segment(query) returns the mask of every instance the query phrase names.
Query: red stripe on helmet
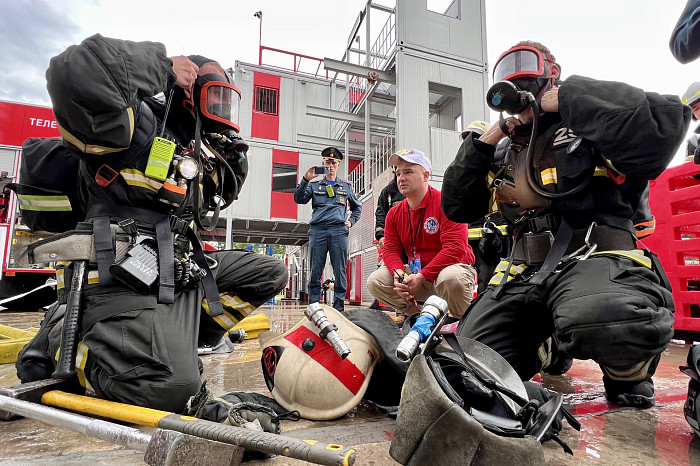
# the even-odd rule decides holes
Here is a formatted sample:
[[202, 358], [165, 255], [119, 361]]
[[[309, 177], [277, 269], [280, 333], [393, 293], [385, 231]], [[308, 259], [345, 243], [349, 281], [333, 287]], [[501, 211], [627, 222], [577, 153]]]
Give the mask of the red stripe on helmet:
[[[365, 380], [365, 375], [348, 359], [341, 359], [330, 344], [319, 337], [319, 335], [302, 325], [299, 328], [285, 336], [285, 339], [296, 346], [315, 361], [321, 365], [340, 381], [353, 395], [357, 395]], [[315, 343], [314, 348], [310, 351], [305, 351], [302, 347], [302, 343], [308, 339], [312, 339]]]

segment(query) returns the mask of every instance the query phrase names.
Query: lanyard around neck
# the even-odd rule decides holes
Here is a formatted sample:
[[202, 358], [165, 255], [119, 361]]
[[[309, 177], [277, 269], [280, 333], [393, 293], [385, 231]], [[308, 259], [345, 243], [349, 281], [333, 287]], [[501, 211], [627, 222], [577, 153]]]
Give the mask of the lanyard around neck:
[[418, 235], [422, 221], [423, 215], [425, 209], [421, 209], [421, 211], [417, 225], [414, 233], [412, 226], [410, 207], [407, 201], [407, 207], [409, 223], [409, 232], [411, 236], [412, 246], [412, 259], [415, 259], [416, 255], [415, 245], [416, 239]]

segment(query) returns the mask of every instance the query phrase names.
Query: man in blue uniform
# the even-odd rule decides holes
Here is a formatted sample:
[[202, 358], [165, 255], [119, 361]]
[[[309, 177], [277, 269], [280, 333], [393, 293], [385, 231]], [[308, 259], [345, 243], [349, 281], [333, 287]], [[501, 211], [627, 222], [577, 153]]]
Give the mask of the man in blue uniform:
[[[321, 293], [321, 275], [329, 252], [335, 280], [333, 308], [343, 312], [346, 289], [346, 269], [349, 228], [357, 222], [361, 213], [361, 205], [354, 195], [349, 183], [337, 178], [337, 171], [343, 156], [341, 151], [333, 147], [322, 150], [323, 166], [328, 169], [319, 181], [311, 181], [316, 175], [316, 166], [310, 166], [295, 190], [294, 199], [297, 204], [305, 204], [312, 200], [313, 212], [309, 231], [311, 263], [311, 275], [308, 288], [309, 294], [309, 303], [319, 302]], [[348, 218], [347, 214], [348, 208], [351, 213]]]

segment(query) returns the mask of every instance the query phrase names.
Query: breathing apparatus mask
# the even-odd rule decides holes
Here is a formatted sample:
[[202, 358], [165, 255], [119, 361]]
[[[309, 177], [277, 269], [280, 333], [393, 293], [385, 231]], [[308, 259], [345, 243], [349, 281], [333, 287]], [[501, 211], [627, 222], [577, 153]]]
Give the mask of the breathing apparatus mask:
[[493, 73], [494, 84], [488, 89], [486, 97], [487, 105], [492, 109], [501, 113], [499, 123], [504, 134], [509, 134], [503, 112], [513, 115], [522, 114], [528, 107], [532, 107], [533, 116], [530, 140], [527, 151], [525, 166], [525, 177], [530, 188], [538, 195], [547, 199], [559, 199], [568, 197], [579, 192], [589, 184], [590, 178], [566, 192], [554, 193], [544, 190], [539, 184], [533, 172], [534, 142], [537, 136], [540, 111], [540, 104], [542, 97], [557, 81], [560, 75], [560, 68], [551, 54], [543, 52], [526, 44], [513, 47], [501, 55], [496, 63]]

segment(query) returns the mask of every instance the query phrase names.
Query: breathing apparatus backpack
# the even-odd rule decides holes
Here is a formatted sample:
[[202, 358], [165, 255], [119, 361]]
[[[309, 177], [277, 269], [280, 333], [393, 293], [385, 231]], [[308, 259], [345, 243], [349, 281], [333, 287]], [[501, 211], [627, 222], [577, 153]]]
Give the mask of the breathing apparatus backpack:
[[78, 171], [79, 159], [77, 154], [64, 145], [60, 137], [53, 138], [29, 138], [23, 143], [19, 174], [20, 183], [9, 183], [6, 188], [13, 190], [17, 195], [23, 223], [33, 231], [42, 231], [58, 233], [74, 229], [85, 215], [80, 206], [78, 194]]
[[476, 341], [448, 334], [433, 334], [439, 336], [413, 359], [406, 375], [394, 436], [391, 443], [390, 454], [398, 463], [410, 465], [432, 464], [451, 465], [475, 464], [484, 465], [522, 464], [533, 465], [544, 464], [544, 456], [540, 443], [553, 438], [569, 453], [573, 453], [557, 436], [562, 426], [563, 416], [577, 431], [581, 425], [562, 407], [563, 397], [534, 384], [525, 385], [511, 366], [494, 350]]

